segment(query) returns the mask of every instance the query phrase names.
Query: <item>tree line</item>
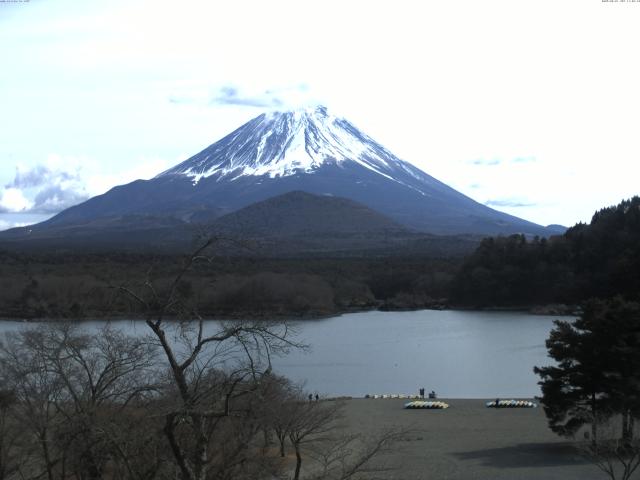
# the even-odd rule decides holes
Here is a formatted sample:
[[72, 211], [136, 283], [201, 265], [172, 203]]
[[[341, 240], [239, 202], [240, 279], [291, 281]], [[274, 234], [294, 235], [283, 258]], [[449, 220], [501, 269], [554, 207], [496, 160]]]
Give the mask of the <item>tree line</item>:
[[[397, 309], [425, 308], [445, 303], [449, 283], [459, 265], [459, 259], [421, 257], [311, 258], [288, 259], [284, 258], [234, 257], [227, 258], [217, 255], [216, 261], [197, 264], [181, 286], [199, 298], [199, 312], [210, 318], [299, 318], [325, 316], [344, 312], [378, 308]], [[132, 318], [145, 316], [141, 308], [116, 292], [112, 287], [143, 278], [150, 272], [158, 284], [170, 284], [183, 257], [111, 253], [88, 255], [76, 253], [52, 253], [48, 256], [13, 252], [0, 252], [0, 317], [30, 319]]]
[[527, 239], [522, 234], [505, 237], [491, 237], [483, 240], [477, 250], [464, 261], [451, 286], [451, 300], [457, 304], [479, 307], [508, 306], [526, 306], [556, 303], [580, 304], [590, 298], [610, 298], [619, 294], [631, 300], [640, 299], [640, 201], [640, 197], [634, 197], [615, 206], [603, 209], [595, 213], [589, 225], [580, 223], [569, 229], [562, 236]]

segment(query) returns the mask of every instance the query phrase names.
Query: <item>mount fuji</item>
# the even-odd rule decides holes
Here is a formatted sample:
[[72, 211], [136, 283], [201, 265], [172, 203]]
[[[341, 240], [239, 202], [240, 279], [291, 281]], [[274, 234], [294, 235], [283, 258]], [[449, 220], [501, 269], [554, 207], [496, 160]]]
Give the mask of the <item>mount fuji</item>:
[[343, 197], [376, 211], [407, 230], [435, 234], [476, 234], [485, 235], [518, 233], [546, 236], [558, 232], [490, 208], [477, 202], [437, 180], [411, 164], [397, 157], [345, 119], [334, 116], [323, 106], [293, 111], [261, 114], [194, 156], [148, 180], [139, 180], [120, 186], [68, 209], [41, 224], [11, 231], [12, 239], [27, 234], [41, 236], [54, 231], [82, 231], [82, 225], [118, 223], [118, 219], [129, 219], [142, 216], [148, 224], [155, 217], [162, 224], [209, 224], [219, 218], [255, 203], [294, 191], [300, 191], [326, 197]]

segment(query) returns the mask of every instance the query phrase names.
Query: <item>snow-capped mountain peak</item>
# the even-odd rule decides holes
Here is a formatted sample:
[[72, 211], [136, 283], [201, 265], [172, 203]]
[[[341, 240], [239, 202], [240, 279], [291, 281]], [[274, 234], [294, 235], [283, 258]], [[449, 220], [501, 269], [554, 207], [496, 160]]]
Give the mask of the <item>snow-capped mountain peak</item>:
[[[477, 234], [520, 233], [548, 235], [543, 227], [492, 209], [473, 200], [397, 157], [363, 133], [345, 119], [332, 115], [323, 106], [293, 111], [266, 113], [251, 120], [201, 152], [150, 180], [140, 180], [117, 187], [80, 205], [67, 209], [47, 222], [47, 228], [68, 225], [87, 225], [94, 221], [111, 223], [114, 218], [124, 218], [127, 230], [132, 215], [144, 222], [157, 216], [173, 228], [176, 222], [205, 223], [258, 202], [261, 206], [253, 210], [253, 217], [259, 216], [265, 200], [292, 192], [348, 199], [390, 218], [398, 224], [419, 231], [440, 234], [472, 233]], [[327, 202], [320, 202], [304, 210], [306, 215], [320, 215], [326, 220]], [[279, 230], [280, 221], [267, 215], [260, 220], [265, 231]], [[304, 205], [305, 199], [299, 196], [288, 197], [292, 207], [298, 201]], [[243, 217], [235, 217], [234, 222], [244, 222]]]
[[389, 179], [394, 179], [394, 171], [401, 169], [404, 173], [420, 179], [421, 172], [397, 157], [360, 131], [345, 119], [331, 115], [325, 107], [318, 106], [291, 111], [266, 113], [258, 116], [198, 154], [159, 175], [164, 176], [177, 174], [191, 177], [196, 185], [201, 179], [214, 176], [219, 179], [231, 180], [244, 176], [267, 176], [271, 178], [291, 176], [300, 173], [312, 173], [322, 166], [330, 164], [340, 166], [346, 162], [353, 162]]

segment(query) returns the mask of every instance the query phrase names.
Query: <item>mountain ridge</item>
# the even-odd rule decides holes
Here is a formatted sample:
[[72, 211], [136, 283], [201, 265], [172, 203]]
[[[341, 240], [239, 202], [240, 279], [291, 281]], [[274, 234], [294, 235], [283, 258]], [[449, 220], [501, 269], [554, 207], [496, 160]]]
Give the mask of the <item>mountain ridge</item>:
[[338, 256], [343, 257], [408, 255], [442, 257], [457, 257], [471, 252], [480, 241], [479, 237], [459, 236], [435, 236], [410, 230], [361, 204], [345, 198], [315, 195], [299, 191], [292, 191], [248, 206], [211, 221], [202, 210], [204, 218], [188, 223], [174, 218], [145, 215], [130, 215], [97, 218], [82, 224], [64, 224], [42, 229], [25, 227], [0, 236], [0, 248], [34, 251], [43, 250], [97, 252], [120, 250], [131, 252], [177, 253], [191, 250], [201, 238], [216, 238], [216, 254], [228, 256], [253, 256], [283, 258], [295, 256]]
[[431, 234], [446, 235], [470, 234], [487, 235], [519, 233], [544, 236], [559, 232], [490, 208], [477, 202], [394, 155], [345, 119], [331, 115], [324, 106], [292, 112], [275, 112], [259, 115], [195, 155], [149, 180], [139, 180], [115, 187], [109, 191], [68, 209], [32, 228], [41, 229], [58, 228], [64, 225], [81, 225], [101, 218], [134, 215], [170, 217], [189, 224], [206, 218], [210, 221], [258, 202], [293, 191], [346, 198], [362, 204], [408, 229]]
[[409, 235], [415, 233], [381, 214], [361, 204], [345, 198], [329, 196], [320, 196], [301, 191], [293, 191], [258, 202], [218, 218], [210, 226], [213, 231], [225, 231], [244, 232], [248, 235], [277, 236], [308, 234], [314, 235], [349, 234], [380, 234], [384, 233]]

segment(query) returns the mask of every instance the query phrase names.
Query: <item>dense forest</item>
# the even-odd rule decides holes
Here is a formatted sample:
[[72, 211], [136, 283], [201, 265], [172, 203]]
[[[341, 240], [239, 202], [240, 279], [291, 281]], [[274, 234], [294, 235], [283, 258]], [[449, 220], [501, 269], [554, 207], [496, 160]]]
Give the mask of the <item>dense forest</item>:
[[[596, 212], [590, 224], [578, 224], [560, 236], [527, 238], [522, 235], [482, 239], [476, 250], [465, 258], [459, 253], [445, 255], [425, 247], [421, 254], [411, 251], [392, 255], [267, 257], [221, 255], [215, 244], [207, 261], [199, 263], [179, 287], [198, 302], [200, 314], [209, 317], [238, 318], [314, 317], [367, 309], [394, 310], [455, 307], [474, 308], [529, 308], [556, 304], [578, 305], [590, 298], [620, 295], [630, 300], [638, 300], [640, 286], [640, 196]], [[0, 251], [0, 318], [109, 318], [132, 315], [132, 307], [117, 294], [117, 287], [155, 281], [160, 285], [169, 283], [184, 260], [183, 256], [170, 254], [53, 252]]]
[[631, 300], [638, 299], [640, 292], [640, 197], [635, 197], [616, 206], [603, 209], [595, 213], [589, 225], [581, 223], [567, 230], [566, 234], [547, 239], [536, 237], [530, 240], [521, 235], [484, 239], [476, 251], [466, 259], [451, 285], [451, 300], [457, 304], [476, 307], [492, 307], [496, 306], [515, 307], [558, 303], [578, 304], [592, 297], [606, 298], [619, 295]]
[[[294, 258], [225, 257], [216, 256], [213, 248], [214, 255], [199, 263], [181, 283], [180, 288], [197, 302], [199, 314], [208, 317], [237, 318], [314, 317], [367, 309], [409, 309], [439, 307], [444, 305], [450, 283], [460, 263], [460, 258], [401, 257], [359, 258]], [[71, 254], [42, 255], [0, 251], [0, 317], [29, 319], [44, 318], [110, 318], [137, 315], [136, 311], [118, 292], [117, 287], [142, 285], [150, 279], [161, 286], [170, 284], [185, 258], [177, 255], [106, 254]]]

